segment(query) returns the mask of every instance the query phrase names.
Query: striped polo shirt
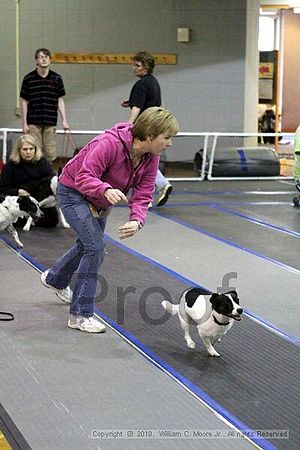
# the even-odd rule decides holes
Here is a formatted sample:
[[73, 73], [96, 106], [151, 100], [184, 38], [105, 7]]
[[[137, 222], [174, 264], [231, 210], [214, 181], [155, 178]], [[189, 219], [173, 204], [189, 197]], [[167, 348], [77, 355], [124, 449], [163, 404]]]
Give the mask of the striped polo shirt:
[[58, 98], [65, 96], [65, 91], [62, 77], [50, 69], [47, 77], [41, 77], [36, 70], [34, 70], [26, 75], [23, 80], [21, 88], [20, 97], [28, 102], [27, 121], [28, 125], [33, 124], [37, 125], [40, 124], [56, 126], [58, 114]]

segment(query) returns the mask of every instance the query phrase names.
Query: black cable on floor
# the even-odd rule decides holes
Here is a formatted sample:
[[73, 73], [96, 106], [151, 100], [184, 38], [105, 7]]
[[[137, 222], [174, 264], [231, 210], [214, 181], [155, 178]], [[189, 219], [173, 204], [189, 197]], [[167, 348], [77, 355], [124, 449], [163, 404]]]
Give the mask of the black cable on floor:
[[[0, 321], [9, 321], [14, 320], [14, 315], [12, 313], [6, 312], [2, 312], [0, 311]], [[5, 317], [1, 317], [2, 316], [7, 316]]]

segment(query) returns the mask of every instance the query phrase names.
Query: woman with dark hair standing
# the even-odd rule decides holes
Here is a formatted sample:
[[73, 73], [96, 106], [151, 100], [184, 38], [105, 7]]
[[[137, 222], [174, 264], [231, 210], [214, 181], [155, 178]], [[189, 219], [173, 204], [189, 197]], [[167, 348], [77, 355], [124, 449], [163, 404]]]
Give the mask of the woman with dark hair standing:
[[[158, 107], [152, 107], [143, 112], [132, 125], [127, 122], [119, 123], [91, 141], [73, 158], [65, 166], [60, 177], [57, 191], [59, 204], [68, 223], [77, 235], [75, 245], [48, 270], [41, 274], [41, 281], [47, 287], [53, 289], [62, 300], [71, 303], [68, 327], [86, 332], [99, 333], [105, 331], [105, 326], [94, 317], [94, 302], [98, 270], [103, 260], [104, 248], [104, 231], [107, 218], [113, 206], [121, 202], [128, 204], [129, 210], [129, 220], [118, 229], [120, 239], [131, 237], [139, 231], [145, 223], [148, 205], [151, 201], [161, 152], [172, 145], [172, 137], [178, 132], [178, 124], [176, 119], [170, 112]], [[75, 271], [77, 271], [74, 293], [70, 291], [69, 284]], [[125, 197], [131, 191], [130, 198]]]
[[[5, 165], [1, 174], [0, 181], [0, 194], [19, 196], [31, 195], [24, 187], [25, 185], [43, 178], [49, 178], [49, 180], [55, 175], [48, 161], [44, 158], [40, 148], [34, 137], [28, 134], [24, 134], [17, 140], [16, 145], [12, 151], [9, 160]], [[59, 221], [58, 213], [56, 207], [42, 208], [44, 215], [35, 225], [47, 228], [55, 227]], [[16, 225], [24, 225], [26, 220], [20, 218]]]

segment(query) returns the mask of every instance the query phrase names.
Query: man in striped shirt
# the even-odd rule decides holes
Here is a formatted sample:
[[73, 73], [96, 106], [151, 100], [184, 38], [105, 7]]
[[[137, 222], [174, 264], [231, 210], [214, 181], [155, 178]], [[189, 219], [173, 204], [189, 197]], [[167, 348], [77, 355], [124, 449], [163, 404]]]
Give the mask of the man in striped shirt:
[[62, 77], [50, 69], [51, 59], [51, 54], [49, 50], [45, 48], [39, 48], [35, 53], [36, 69], [25, 76], [22, 83], [20, 95], [21, 100], [20, 104], [21, 108], [22, 125], [23, 133], [33, 135], [37, 140], [45, 156], [50, 163], [56, 159], [56, 138], [55, 131], [57, 123], [58, 111], [61, 117], [63, 129], [67, 130], [69, 127], [66, 118], [65, 106], [63, 96], [65, 95], [65, 91]]

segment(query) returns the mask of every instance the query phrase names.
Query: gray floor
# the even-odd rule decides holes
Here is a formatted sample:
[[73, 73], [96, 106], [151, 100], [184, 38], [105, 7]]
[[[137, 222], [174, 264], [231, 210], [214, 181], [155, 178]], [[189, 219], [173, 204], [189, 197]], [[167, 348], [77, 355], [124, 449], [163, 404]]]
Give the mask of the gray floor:
[[[134, 239], [118, 242], [116, 230], [127, 218], [126, 208], [116, 208], [108, 221], [107, 256], [104, 263], [102, 285], [108, 285], [106, 303], [99, 293], [97, 306], [118, 331], [134, 343], [134, 347], [113, 330], [102, 336], [88, 336], [66, 329], [67, 309], [58, 303], [54, 295], [39, 284], [38, 272], [7, 247], [0, 243], [1, 288], [1, 309], [15, 312], [15, 322], [0, 322], [1, 387], [0, 400], [3, 409], [22, 436], [32, 448], [140, 448], [233, 448], [254, 447], [249, 441], [226, 439], [167, 439], [93, 440], [89, 437], [92, 429], [211, 430], [230, 430], [224, 419], [241, 429], [270, 429], [269, 422], [277, 429], [289, 429], [289, 439], [257, 440], [262, 448], [297, 448], [299, 440], [295, 419], [299, 416], [299, 403], [296, 399], [299, 353], [299, 252], [300, 212], [290, 206], [294, 191], [292, 184], [279, 182], [223, 182], [205, 183], [178, 183], [166, 207], [150, 211], [148, 224]], [[169, 292], [174, 303], [183, 287], [195, 282], [213, 292], [226, 281], [227, 273], [231, 284], [238, 289], [242, 305], [248, 313], [241, 325], [237, 324], [220, 346], [221, 360], [208, 359], [199, 342], [196, 352], [188, 352], [175, 318], [164, 324], [164, 330], [142, 317], [135, 300], [145, 289], [162, 288]], [[73, 236], [64, 230], [57, 230], [55, 240], [50, 232], [36, 229], [22, 236], [25, 251], [41, 265], [49, 266]], [[278, 393], [271, 377], [280, 367], [284, 378], [290, 380], [290, 388]], [[138, 294], [118, 304], [116, 293], [130, 286]], [[150, 355], [162, 370], [138, 353], [137, 346]], [[148, 314], [158, 314], [153, 301]], [[38, 245], [34, 245], [34, 237], [41, 237]]]

